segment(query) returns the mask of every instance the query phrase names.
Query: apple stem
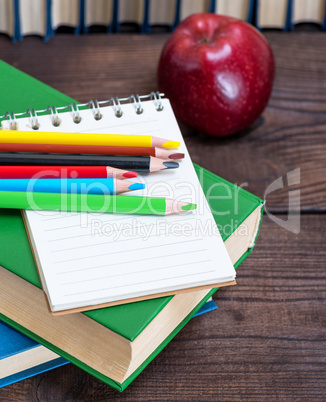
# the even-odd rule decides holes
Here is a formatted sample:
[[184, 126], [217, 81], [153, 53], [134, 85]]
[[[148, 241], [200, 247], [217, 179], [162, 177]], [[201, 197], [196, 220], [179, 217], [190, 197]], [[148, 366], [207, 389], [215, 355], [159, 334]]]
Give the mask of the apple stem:
[[200, 42], [203, 43], [208, 44], [211, 42], [206, 38], [201, 38]]

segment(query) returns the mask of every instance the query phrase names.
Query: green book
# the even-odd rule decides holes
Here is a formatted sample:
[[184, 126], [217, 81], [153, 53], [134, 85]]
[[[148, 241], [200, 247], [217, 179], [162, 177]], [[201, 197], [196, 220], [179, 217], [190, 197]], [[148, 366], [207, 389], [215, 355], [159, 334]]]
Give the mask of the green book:
[[[203, 290], [91, 311], [68, 316], [52, 317], [49, 313], [20, 211], [8, 210], [0, 210], [0, 265], [5, 268], [0, 268], [0, 316], [2, 320], [108, 384], [121, 391], [127, 387], [131, 382], [182, 328], [217, 289]], [[233, 263], [237, 267], [252, 251], [259, 229], [262, 212], [262, 200], [242, 189], [195, 165], [196, 172], [206, 195], [209, 190], [209, 204], [211, 209], [225, 212], [214, 217]], [[0, 81], [3, 88], [9, 88], [7, 96], [0, 101], [0, 116], [9, 111], [22, 112], [29, 108], [46, 109], [49, 105], [64, 106], [74, 100], [4, 63], [0, 61]]]

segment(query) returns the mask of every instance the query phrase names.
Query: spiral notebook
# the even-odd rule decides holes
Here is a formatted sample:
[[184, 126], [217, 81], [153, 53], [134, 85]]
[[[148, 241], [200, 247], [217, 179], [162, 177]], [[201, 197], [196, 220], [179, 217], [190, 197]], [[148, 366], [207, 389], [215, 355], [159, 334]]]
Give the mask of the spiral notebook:
[[163, 196], [197, 204], [197, 210], [178, 215], [158, 217], [148, 216], [96, 214], [24, 210], [23, 215], [44, 291], [47, 295], [50, 308], [53, 314], [62, 314], [136, 301], [183, 292], [234, 284], [235, 272], [199, 182], [168, 99], [161, 99], [157, 93], [151, 96], [115, 99], [106, 102], [93, 102], [83, 105], [70, 105], [60, 110], [38, 111], [29, 110], [25, 118], [19, 115], [2, 122], [2, 129], [34, 130], [37, 126], [41, 131], [86, 132], [125, 134], [146, 134], [181, 142], [180, 152], [185, 153], [185, 158], [177, 170], [167, 170], [141, 176], [137, 179], [146, 184], [146, 190], [132, 192], [132, 196], [142, 195]]

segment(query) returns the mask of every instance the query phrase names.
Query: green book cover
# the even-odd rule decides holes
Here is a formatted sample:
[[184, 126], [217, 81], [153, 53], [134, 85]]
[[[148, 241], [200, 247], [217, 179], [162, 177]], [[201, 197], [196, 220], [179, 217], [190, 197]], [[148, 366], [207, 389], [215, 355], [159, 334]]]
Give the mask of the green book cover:
[[[210, 187], [210, 207], [214, 209], [218, 207], [219, 211], [225, 211], [225, 214], [213, 215], [220, 230], [224, 241], [232, 234], [255, 209], [262, 205], [262, 201], [257, 197], [242, 189], [195, 165], [196, 171], [205, 193]], [[29, 108], [46, 109], [49, 105], [64, 106], [74, 100], [25, 74], [5, 63], [0, 61], [0, 80], [3, 89], [8, 88], [6, 96], [0, 99], [0, 116], [9, 111], [22, 112]], [[41, 287], [28, 239], [20, 212], [12, 210], [0, 210], [0, 265], [36, 286]], [[84, 314], [130, 341], [134, 341], [137, 337], [170, 301], [173, 296], [167, 297], [90, 311]], [[145, 360], [131, 376], [121, 384], [114, 381], [82, 363], [72, 356], [68, 355], [35, 334], [28, 331], [3, 315], [0, 317], [5, 321], [38, 342], [43, 344], [120, 391], [124, 389], [164, 347], [201, 307], [216, 290], [212, 290], [149, 357]], [[238, 260], [235, 265], [238, 266], [251, 251], [251, 246]], [[256, 236], [259, 229], [258, 224]]]

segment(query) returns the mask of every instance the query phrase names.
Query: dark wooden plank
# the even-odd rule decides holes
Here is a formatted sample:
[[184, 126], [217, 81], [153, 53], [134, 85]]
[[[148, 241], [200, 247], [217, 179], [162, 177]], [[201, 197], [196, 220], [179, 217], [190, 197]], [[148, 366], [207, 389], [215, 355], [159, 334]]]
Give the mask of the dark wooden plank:
[[83, 36], [65, 35], [57, 35], [47, 43], [36, 37], [27, 37], [20, 43], [13, 44], [6, 38], [0, 36], [0, 44], [1, 58], [16, 67], [82, 102], [96, 98], [100, 100], [108, 99], [112, 96], [128, 96], [132, 93], [148, 93], [156, 89], [156, 78], [155, 74], [157, 61], [162, 47], [168, 36], [164, 35], [153, 36], [133, 35], [106, 35], [100, 34]]
[[[276, 80], [271, 100], [261, 119], [250, 129], [244, 133], [226, 140], [205, 137], [181, 126], [194, 161], [235, 183], [242, 184], [247, 183], [246, 188], [263, 198], [266, 188], [276, 179], [297, 168], [301, 168], [301, 205], [297, 202], [296, 208], [307, 211], [326, 211], [326, 183], [324, 176], [326, 169], [325, 153], [326, 149], [325, 133], [326, 129], [326, 53], [320, 51], [325, 44], [325, 34], [318, 32], [289, 33], [269, 32], [266, 35], [274, 51], [276, 60]], [[97, 98], [101, 100], [114, 96], [127, 96], [132, 93], [147, 93], [156, 89], [156, 66], [161, 49], [169, 35], [165, 34], [152, 36], [132, 35], [90, 35], [86, 36], [58, 35], [45, 44], [40, 38], [28, 37], [18, 44], [13, 44], [5, 37], [0, 37], [0, 53], [2, 58], [17, 67], [63, 92], [81, 101]], [[267, 206], [271, 211], [284, 212], [288, 209], [288, 188], [271, 193], [267, 198]]]
[[239, 268], [236, 287], [220, 289], [214, 297], [219, 307], [217, 311], [193, 319], [122, 394], [120, 394], [91, 376], [70, 365], [5, 388], [0, 392], [4, 400], [96, 400], [180, 400], [311, 400], [324, 399], [326, 390], [326, 316], [325, 312], [326, 294], [325, 266], [326, 252], [324, 245], [326, 221], [326, 216], [302, 215], [302, 229], [300, 235], [295, 235], [276, 225], [269, 218], [264, 219], [256, 247], [252, 253]]

